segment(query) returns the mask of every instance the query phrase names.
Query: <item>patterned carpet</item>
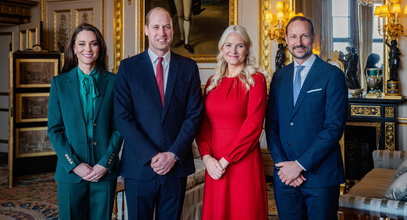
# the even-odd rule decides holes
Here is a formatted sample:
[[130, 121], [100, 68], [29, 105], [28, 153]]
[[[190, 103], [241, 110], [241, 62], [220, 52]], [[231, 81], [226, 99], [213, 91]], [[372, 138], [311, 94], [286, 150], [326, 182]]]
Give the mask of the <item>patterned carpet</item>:
[[[8, 189], [7, 174], [7, 167], [1, 164], [0, 169], [0, 220], [12, 220], [16, 219], [21, 220], [58, 220], [57, 193], [57, 189], [55, 181], [53, 179], [53, 173], [47, 173], [27, 175], [19, 176], [15, 177], [15, 183], [12, 189]], [[267, 187], [269, 203], [269, 220], [278, 220], [276, 207], [272, 190], [272, 184], [267, 182]]]
[[0, 176], [2, 177], [0, 180], [0, 220], [18, 219], [25, 220], [54, 220], [58, 219], [58, 212], [56, 192], [56, 185], [53, 179], [53, 173], [48, 173], [28, 175], [19, 176], [15, 178], [15, 184], [13, 188], [9, 190], [7, 179], [3, 177], [7, 174], [5, 166], [0, 166]]

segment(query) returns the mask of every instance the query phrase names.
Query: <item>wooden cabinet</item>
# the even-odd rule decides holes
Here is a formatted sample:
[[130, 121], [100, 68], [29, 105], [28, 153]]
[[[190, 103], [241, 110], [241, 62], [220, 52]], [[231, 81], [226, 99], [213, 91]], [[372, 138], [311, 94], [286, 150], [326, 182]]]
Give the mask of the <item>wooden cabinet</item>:
[[55, 170], [56, 157], [49, 140], [47, 133], [48, 103], [51, 80], [52, 76], [58, 75], [61, 68], [61, 54], [53, 52], [25, 52], [20, 52], [10, 53], [9, 57], [10, 61], [10, 100], [9, 137], [9, 159], [8, 163], [9, 173], [9, 187], [13, 187], [13, 175], [21, 173], [31, 173]]

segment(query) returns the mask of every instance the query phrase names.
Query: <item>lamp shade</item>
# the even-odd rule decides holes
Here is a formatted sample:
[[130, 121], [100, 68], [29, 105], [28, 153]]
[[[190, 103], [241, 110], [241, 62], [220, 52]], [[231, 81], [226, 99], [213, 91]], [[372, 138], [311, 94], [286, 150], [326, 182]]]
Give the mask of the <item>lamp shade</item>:
[[389, 10], [388, 5], [382, 5], [381, 8], [380, 12], [382, 13], [380, 14], [385, 16], [389, 14]]
[[406, 5], [404, 10], [404, 14], [407, 14], [407, 5]]
[[390, 12], [393, 13], [401, 13], [401, 8], [400, 4], [396, 3], [398, 4], [393, 4], [390, 8]]
[[283, 11], [278, 11], [277, 14], [277, 19], [279, 20], [283, 20], [284, 19], [284, 15]]
[[374, 10], [374, 14], [375, 16], [379, 16], [381, 13], [381, 6], [376, 6]]
[[281, 11], [284, 10], [284, 5], [283, 1], [278, 1], [276, 5], [276, 9], [277, 11]]

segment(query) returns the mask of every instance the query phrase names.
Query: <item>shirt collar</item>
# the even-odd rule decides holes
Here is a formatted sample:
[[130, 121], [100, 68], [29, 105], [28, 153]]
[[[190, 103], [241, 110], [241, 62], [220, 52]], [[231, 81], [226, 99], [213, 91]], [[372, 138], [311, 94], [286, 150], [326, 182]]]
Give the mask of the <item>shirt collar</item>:
[[[301, 65], [302, 66], [307, 67], [311, 67], [315, 60], [316, 60], [316, 56], [317, 55], [313, 54], [302, 64]], [[299, 66], [301, 66], [294, 61], [294, 65], [296, 69]]]
[[78, 66], [77, 68], [78, 74], [83, 77], [86, 77], [95, 76], [98, 72], [96, 67], [91, 70], [90, 74], [85, 74]]
[[[159, 56], [157, 55], [149, 48], [148, 50], [148, 54], [152, 63], [155, 63], [157, 60]], [[165, 55], [164, 53], [163, 58], [164, 62], [169, 63], [169, 61], [171, 56], [171, 52], [170, 49]]]

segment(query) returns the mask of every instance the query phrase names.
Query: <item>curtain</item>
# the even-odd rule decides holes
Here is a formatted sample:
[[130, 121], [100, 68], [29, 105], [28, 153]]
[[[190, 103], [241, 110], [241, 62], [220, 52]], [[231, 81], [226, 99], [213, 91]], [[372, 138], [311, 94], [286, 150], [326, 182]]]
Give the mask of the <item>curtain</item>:
[[332, 0], [297, 0], [296, 3], [297, 12], [303, 12], [304, 15], [312, 20], [314, 24], [315, 32], [315, 36], [314, 49], [319, 50], [320, 52], [320, 56], [323, 60], [327, 60], [328, 58], [332, 58], [333, 49], [333, 45], [332, 38], [333, 40], [332, 21]]

